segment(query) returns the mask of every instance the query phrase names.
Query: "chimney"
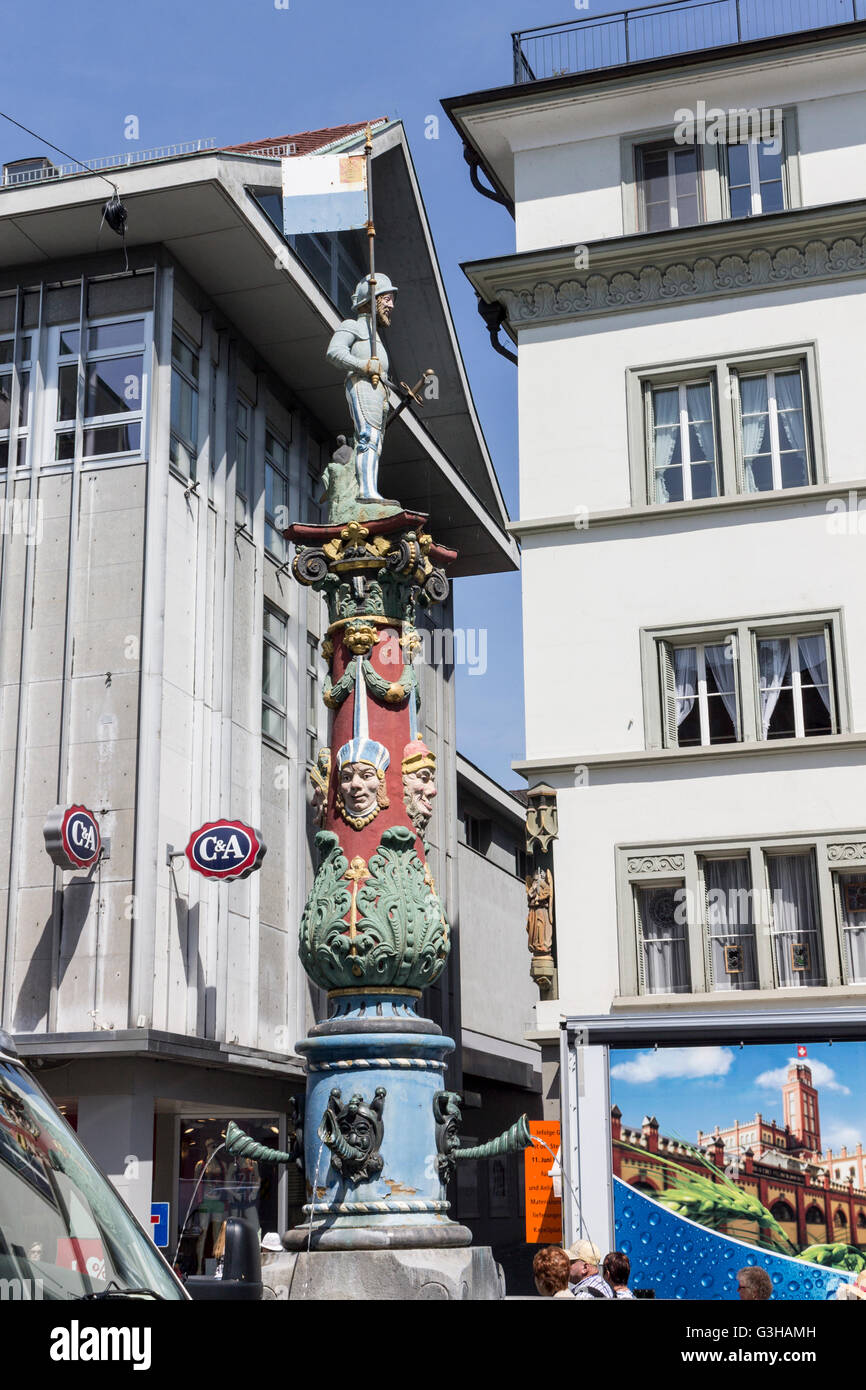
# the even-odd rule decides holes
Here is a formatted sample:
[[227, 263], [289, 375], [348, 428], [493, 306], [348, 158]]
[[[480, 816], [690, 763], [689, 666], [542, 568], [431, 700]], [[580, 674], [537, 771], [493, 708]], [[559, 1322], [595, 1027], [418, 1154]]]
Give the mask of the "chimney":
[[646, 1141], [646, 1146], [649, 1152], [658, 1152], [659, 1128], [659, 1122], [655, 1116], [651, 1117], [645, 1116], [642, 1125], [642, 1134]]
[[611, 1110], [611, 1136], [614, 1141], [621, 1139], [622, 1129], [621, 1121], [622, 1113], [618, 1106], [614, 1105]]

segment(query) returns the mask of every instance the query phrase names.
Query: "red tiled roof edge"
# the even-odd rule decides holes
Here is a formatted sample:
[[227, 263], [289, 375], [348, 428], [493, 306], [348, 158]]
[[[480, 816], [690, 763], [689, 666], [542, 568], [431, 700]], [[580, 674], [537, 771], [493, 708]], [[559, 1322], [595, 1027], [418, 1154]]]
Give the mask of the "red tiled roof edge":
[[[312, 153], [349, 136], [366, 130], [367, 121], [258, 140], [232, 146], [221, 147], [224, 152], [254, 154], [257, 150], [268, 149], [282, 145], [295, 145], [294, 156]], [[379, 117], [369, 123], [375, 129], [386, 123], [388, 117]]]

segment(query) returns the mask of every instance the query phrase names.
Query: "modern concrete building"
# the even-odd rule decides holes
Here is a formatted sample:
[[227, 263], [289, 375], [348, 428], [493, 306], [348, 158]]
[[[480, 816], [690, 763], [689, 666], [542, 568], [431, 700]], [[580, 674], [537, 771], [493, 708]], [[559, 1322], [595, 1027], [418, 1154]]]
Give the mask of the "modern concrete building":
[[[292, 580], [283, 529], [292, 519], [318, 520], [318, 474], [348, 419], [342, 381], [325, 362], [325, 349], [364, 265], [364, 233], [298, 238], [290, 248], [281, 234], [281, 157], [317, 149], [358, 148], [364, 127], [346, 127], [225, 150], [168, 151], [109, 172], [129, 215], [124, 245], [100, 220], [110, 187], [102, 173], [17, 164], [0, 188], [0, 406], [3, 520], [0, 554], [0, 874], [2, 1020], [145, 1225], [153, 1198], [170, 1202], [171, 1245], [203, 1164], [231, 1115], [258, 1138], [285, 1148], [292, 1098], [302, 1094], [302, 1069], [293, 1047], [321, 1008], [296, 960], [296, 931], [312, 871], [307, 772], [326, 733], [319, 648], [326, 620], [318, 598]], [[437, 384], [421, 420], [407, 410], [388, 432], [382, 480], [386, 492], [429, 516], [437, 539], [459, 551], [455, 576], [514, 568], [518, 553], [472, 401], [406, 141], [401, 124], [378, 122], [373, 136], [379, 261], [401, 290], [388, 344], [396, 371], [412, 380], [433, 365]], [[304, 1197], [298, 1173], [282, 1169], [280, 1179], [219, 1163], [210, 1173], [182, 1256], [188, 1268], [208, 1258], [221, 1219], [253, 1210], [264, 1229], [285, 1229]], [[439, 758], [439, 794], [430, 835], [437, 882], [456, 920], [458, 864], [453, 666], [433, 659], [424, 670], [424, 736]], [[192, 874], [182, 854], [192, 830], [220, 815], [260, 827], [267, 849], [260, 871], [229, 885]], [[55, 870], [42, 842], [45, 816], [57, 804], [83, 803], [96, 813], [110, 851], [87, 873]], [[459, 937], [451, 967], [426, 1004], [447, 1032], [459, 1027]], [[436, 622], [452, 625], [450, 600]]]
[[519, 771], [557, 790], [556, 931], [559, 996], [538, 1002], [533, 1032], [547, 1058], [546, 1093], [555, 1116], [562, 1086], [563, 1159], [581, 1188], [581, 1213], [564, 1191], [567, 1234], [583, 1219], [600, 1242], [613, 1238], [607, 1068], [608, 1047], [866, 1035], [866, 819], [866, 611], [862, 602], [864, 465], [859, 362], [866, 304], [866, 24], [816, 1], [793, 13], [787, 6], [674, 5], [652, 16], [636, 10], [515, 36], [515, 84], [446, 101], [479, 184], [514, 211], [516, 252], [467, 266], [489, 324], [500, 322], [519, 350], [520, 496], [526, 700], [526, 758]]

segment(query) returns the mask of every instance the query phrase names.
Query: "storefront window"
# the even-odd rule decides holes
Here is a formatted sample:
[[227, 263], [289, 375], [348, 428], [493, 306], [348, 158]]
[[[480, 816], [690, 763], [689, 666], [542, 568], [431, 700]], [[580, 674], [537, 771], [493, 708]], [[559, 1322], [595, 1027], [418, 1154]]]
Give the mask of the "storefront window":
[[[279, 1170], [274, 1164], [258, 1164], [250, 1159], [228, 1154], [225, 1148], [226, 1119], [191, 1117], [181, 1117], [178, 1217], [186, 1222], [180, 1238], [178, 1263], [185, 1277], [192, 1274], [216, 1275], [223, 1250], [226, 1220], [238, 1217], [248, 1221], [260, 1234], [278, 1230], [277, 1193]], [[278, 1118], [245, 1118], [239, 1115], [235, 1121], [252, 1139], [269, 1147], [280, 1148]]]

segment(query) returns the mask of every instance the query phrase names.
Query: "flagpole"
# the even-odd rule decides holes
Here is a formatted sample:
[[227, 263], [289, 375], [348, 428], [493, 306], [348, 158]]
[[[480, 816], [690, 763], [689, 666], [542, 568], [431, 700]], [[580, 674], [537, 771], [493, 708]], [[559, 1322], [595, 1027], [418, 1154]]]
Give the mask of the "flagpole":
[[[370, 339], [371, 359], [375, 359], [377, 354], [376, 300], [375, 291], [376, 286], [374, 244], [376, 234], [373, 217], [372, 166], [372, 126], [368, 123], [366, 130], [365, 154], [366, 158], [367, 206], [367, 229], [369, 252], [370, 315]], [[371, 379], [374, 389], [379, 383], [379, 374], [374, 374]]]

